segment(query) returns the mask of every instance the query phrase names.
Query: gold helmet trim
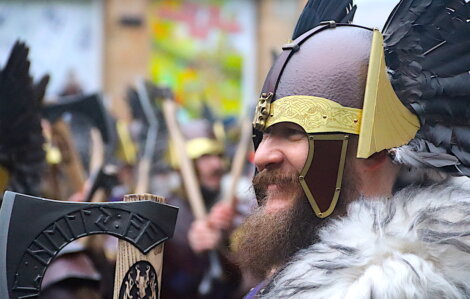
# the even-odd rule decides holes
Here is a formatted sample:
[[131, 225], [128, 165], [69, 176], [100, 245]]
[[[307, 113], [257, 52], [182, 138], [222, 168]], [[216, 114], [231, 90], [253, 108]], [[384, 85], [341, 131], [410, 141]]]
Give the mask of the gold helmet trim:
[[293, 121], [298, 124], [308, 133], [316, 133], [339, 132], [355, 134], [359, 134], [360, 130], [360, 122], [362, 113], [361, 109], [358, 109], [345, 107], [333, 101], [324, 98], [309, 96], [296, 95], [282, 98], [276, 101], [271, 104], [271, 115], [266, 122], [266, 127], [282, 122], [289, 122]]

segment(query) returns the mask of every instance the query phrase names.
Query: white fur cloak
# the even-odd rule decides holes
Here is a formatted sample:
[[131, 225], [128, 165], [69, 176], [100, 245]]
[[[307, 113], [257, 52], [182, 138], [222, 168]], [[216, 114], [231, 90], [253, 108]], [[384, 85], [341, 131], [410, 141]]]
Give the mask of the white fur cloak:
[[341, 219], [332, 221], [319, 232], [320, 241], [306, 249], [299, 251], [290, 262], [275, 277], [262, 298], [380, 298], [470, 298], [470, 191], [449, 183], [443, 183], [424, 188], [407, 187], [389, 199], [359, 200], [350, 205], [347, 216]]

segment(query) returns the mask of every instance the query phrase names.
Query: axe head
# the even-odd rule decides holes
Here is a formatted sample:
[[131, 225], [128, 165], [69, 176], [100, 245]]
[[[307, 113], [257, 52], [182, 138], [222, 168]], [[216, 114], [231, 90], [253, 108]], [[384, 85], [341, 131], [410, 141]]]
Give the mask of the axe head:
[[100, 95], [98, 94], [89, 94], [91, 95], [68, 96], [61, 99], [60, 102], [51, 104], [44, 105], [42, 111], [43, 117], [53, 123], [60, 118], [61, 118], [64, 113], [68, 112], [73, 114], [77, 113], [90, 120], [93, 125], [98, 128], [101, 134], [103, 140], [107, 145], [110, 141], [110, 125], [107, 113]]
[[89, 190], [85, 195], [85, 202], [91, 202], [93, 196], [98, 189], [103, 189], [107, 192], [111, 191], [113, 187], [119, 184], [118, 173], [117, 167], [113, 165], [106, 165], [102, 167], [95, 173], [90, 177], [91, 186]]
[[76, 239], [93, 234], [109, 234], [129, 242], [139, 249], [144, 254], [162, 242], [172, 237], [176, 221], [177, 211], [176, 207], [150, 201], [99, 203], [84, 203], [49, 200], [6, 191], [0, 213], [0, 298], [35, 298], [39, 295], [42, 279], [48, 265], [63, 247]]

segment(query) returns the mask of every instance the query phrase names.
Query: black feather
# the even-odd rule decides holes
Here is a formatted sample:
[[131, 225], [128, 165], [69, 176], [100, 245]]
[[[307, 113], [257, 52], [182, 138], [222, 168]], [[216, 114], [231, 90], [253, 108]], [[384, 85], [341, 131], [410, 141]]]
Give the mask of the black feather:
[[470, 175], [470, 43], [470, 4], [463, 0], [402, 0], [393, 11], [386, 23], [383, 30], [386, 59], [390, 72], [392, 84], [401, 101], [408, 107], [412, 106], [420, 119], [422, 126], [416, 137], [426, 141], [428, 145], [426, 150], [430, 152], [443, 152], [454, 155], [458, 159], [460, 164], [454, 167], [447, 167], [443, 170], [451, 172]]
[[29, 73], [30, 63], [28, 59], [29, 49], [24, 43], [17, 41], [12, 48], [10, 55], [4, 67], [0, 72], [0, 165], [8, 170], [10, 174], [9, 190], [35, 195], [40, 195], [39, 190], [41, 175], [45, 162], [45, 154], [43, 150], [44, 139], [42, 134], [40, 109], [49, 77], [45, 75], [35, 86]]
[[354, 16], [356, 9], [356, 5], [353, 5], [353, 0], [339, 0], [335, 1], [329, 0], [309, 0], [303, 10], [294, 30], [292, 38], [293, 40], [295, 39], [304, 33], [317, 26], [323, 21], [334, 21], [340, 23], [350, 23]]

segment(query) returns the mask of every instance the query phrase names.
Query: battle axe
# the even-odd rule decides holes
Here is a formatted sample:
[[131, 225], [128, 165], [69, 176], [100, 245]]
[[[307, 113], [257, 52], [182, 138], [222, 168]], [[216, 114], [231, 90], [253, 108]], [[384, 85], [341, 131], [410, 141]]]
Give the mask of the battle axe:
[[[71, 136], [70, 130], [67, 124], [62, 120], [62, 116], [66, 113], [70, 113], [73, 115], [79, 115], [90, 122], [93, 127], [97, 128], [101, 136], [101, 140], [98, 140], [98, 144], [110, 144], [110, 126], [108, 116], [99, 94], [92, 94], [88, 95], [79, 95], [62, 97], [59, 102], [45, 105], [42, 109], [42, 116], [52, 124], [52, 135], [57, 139], [61, 141], [60, 146], [64, 161], [63, 166], [69, 179], [71, 189], [75, 192], [81, 191], [85, 183], [85, 171], [79, 155], [75, 148], [74, 142]], [[105, 155], [104, 151], [99, 155]], [[102, 161], [104, 157], [97, 159]], [[96, 156], [92, 153], [92, 157]]]
[[143, 254], [173, 236], [178, 208], [146, 200], [134, 202], [82, 203], [51, 200], [34, 197], [6, 191], [0, 213], [0, 298], [38, 298], [42, 279], [48, 265], [63, 247], [74, 240], [91, 234], [107, 234], [115, 236], [132, 244]]
[[64, 113], [80, 114], [89, 120], [100, 132], [104, 143], [108, 143], [110, 140], [110, 126], [109, 121], [106, 116], [107, 114], [100, 95], [98, 94], [91, 94], [89, 95], [69, 96], [62, 98], [60, 102], [51, 104], [44, 105], [42, 112], [43, 117], [47, 119], [51, 123], [53, 123], [62, 117]]

